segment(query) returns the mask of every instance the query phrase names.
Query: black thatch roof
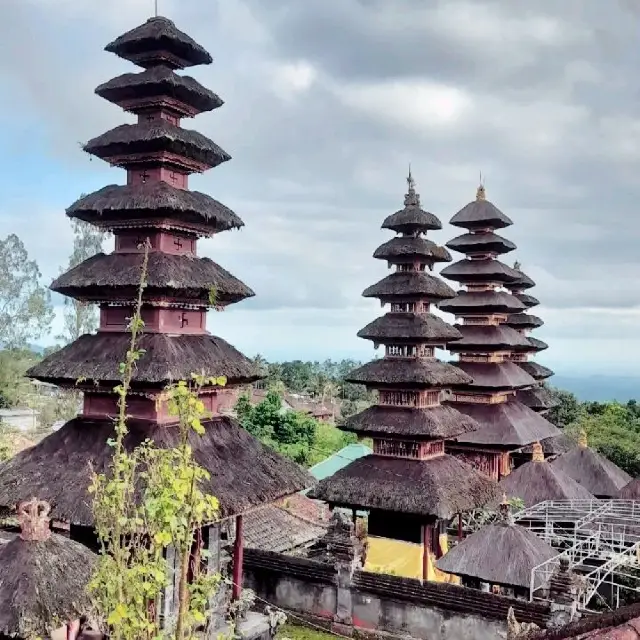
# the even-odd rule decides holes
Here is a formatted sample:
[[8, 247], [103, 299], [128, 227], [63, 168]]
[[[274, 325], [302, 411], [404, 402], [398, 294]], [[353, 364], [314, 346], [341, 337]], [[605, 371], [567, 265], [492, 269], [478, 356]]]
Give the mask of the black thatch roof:
[[413, 296], [441, 300], [452, 298], [456, 295], [453, 289], [440, 279], [425, 272], [412, 271], [408, 272], [393, 272], [378, 282], [364, 290], [363, 297], [371, 297], [383, 300]]
[[638, 477], [633, 479], [624, 486], [618, 493], [617, 497], [621, 499], [632, 500], [640, 500], [640, 477]]
[[205, 227], [212, 233], [241, 228], [244, 224], [240, 217], [227, 207], [204, 193], [176, 188], [163, 181], [151, 181], [137, 185], [109, 185], [76, 201], [66, 210], [67, 216], [109, 228], [109, 223], [118, 223], [114, 226], [128, 225], [137, 220], [147, 224], [157, 221], [169, 219]]
[[347, 419], [340, 429], [370, 436], [392, 435], [408, 437], [451, 438], [478, 429], [479, 425], [471, 418], [461, 413], [453, 406], [441, 406], [429, 408], [395, 407], [374, 405]]
[[513, 269], [519, 274], [519, 278], [513, 282], [509, 284], [509, 289], [516, 291], [520, 291], [531, 288], [535, 286], [535, 282], [531, 278], [525, 274], [518, 268]]
[[457, 315], [464, 314], [505, 313], [511, 313], [524, 310], [526, 307], [519, 299], [512, 295], [503, 291], [495, 291], [469, 292], [461, 290], [457, 292], [456, 298], [448, 300], [438, 305], [441, 310], [447, 312]]
[[559, 553], [528, 529], [518, 525], [502, 521], [483, 527], [460, 542], [436, 562], [437, 569], [451, 574], [473, 578], [492, 584], [529, 588], [532, 569], [556, 556]]
[[166, 96], [189, 107], [184, 113], [192, 114], [210, 111], [224, 105], [223, 101], [218, 95], [206, 88], [193, 78], [189, 76], [178, 75], [169, 67], [163, 65], [153, 67], [140, 73], [130, 73], [124, 74], [98, 86], [94, 91], [97, 95], [115, 104], [126, 102], [131, 102], [134, 106], [128, 110], [136, 112], [141, 108], [154, 105], [153, 101]]
[[[151, 252], [148, 257], [148, 272], [144, 299], [165, 295], [189, 300], [207, 306], [212, 306], [211, 292], [215, 290], [215, 305], [231, 304], [255, 295], [253, 291], [243, 283], [210, 259], [186, 254], [174, 255], [161, 252]], [[143, 253], [99, 253], [58, 277], [50, 286], [53, 291], [81, 300], [133, 300], [139, 287], [144, 257]]]
[[508, 227], [513, 224], [512, 220], [503, 213], [492, 203], [485, 199], [485, 194], [484, 187], [480, 186], [476, 195], [476, 200], [471, 202], [466, 205], [451, 218], [450, 224], [471, 230], [478, 229], [496, 229]]
[[545, 461], [536, 461], [532, 460], [519, 467], [503, 478], [498, 484], [500, 490], [508, 496], [523, 499], [526, 508], [547, 500], [591, 500], [595, 499], [591, 493], [565, 473]]
[[397, 236], [383, 244], [376, 249], [373, 255], [374, 258], [387, 260], [391, 262], [405, 262], [415, 260], [420, 260], [426, 263], [446, 262], [450, 262], [452, 258], [448, 251], [432, 241], [422, 237], [408, 236]]
[[452, 403], [455, 408], [474, 419], [480, 426], [479, 430], [462, 435], [456, 438], [458, 442], [469, 444], [496, 445], [511, 447], [519, 447], [531, 444], [550, 437], [554, 437], [561, 434], [560, 430], [547, 420], [515, 399], [510, 399], [506, 402], [493, 404], [467, 403]]
[[[560, 433], [560, 435], [544, 439], [540, 441], [542, 447], [543, 453], [546, 457], [551, 456], [557, 456], [565, 453], [577, 446], [575, 441], [570, 437], [564, 433]], [[524, 447], [520, 450], [520, 453], [525, 454], [533, 454], [534, 447], [532, 444]]]
[[497, 497], [495, 482], [453, 456], [445, 455], [425, 461], [373, 455], [368, 455], [353, 462], [333, 475], [320, 481], [308, 496], [340, 506], [347, 506], [364, 509], [374, 509], [447, 519], [451, 519], [457, 513], [478, 508]]
[[229, 155], [210, 139], [196, 131], [176, 126], [164, 120], [121, 125], [87, 142], [83, 148], [86, 152], [118, 166], [125, 166], [128, 162], [117, 158], [134, 154], [171, 153], [186, 159], [197, 162], [212, 168], [231, 159]]
[[536, 386], [528, 389], [519, 390], [516, 395], [517, 399], [524, 404], [535, 411], [544, 411], [550, 409], [558, 404], [558, 402], [551, 392], [546, 388], [542, 386]]
[[358, 337], [371, 340], [377, 343], [383, 343], [391, 341], [418, 341], [439, 343], [459, 340], [462, 334], [454, 327], [435, 315], [428, 313], [388, 313], [369, 324], [357, 333]]
[[594, 495], [600, 497], [615, 498], [619, 493], [631, 480], [631, 476], [601, 454], [589, 447], [577, 446], [554, 460], [551, 464], [554, 468], [565, 473]]
[[212, 56], [189, 36], [178, 29], [172, 21], [164, 17], [157, 16], [149, 19], [143, 24], [131, 30], [120, 36], [106, 46], [105, 50], [142, 67], [149, 67], [159, 64], [168, 64], [175, 68], [179, 68], [212, 63]]
[[525, 313], [510, 314], [505, 324], [511, 327], [522, 329], [531, 329], [543, 326], [544, 324], [543, 320], [536, 316]]
[[471, 378], [456, 366], [433, 359], [421, 358], [397, 358], [393, 357], [374, 360], [352, 371], [345, 377], [345, 381], [374, 387], [388, 385], [398, 387], [446, 387], [471, 383]]
[[[204, 373], [210, 376], [227, 376], [229, 383], [249, 383], [260, 378], [253, 362], [224, 340], [210, 335], [173, 335], [151, 333], [141, 335], [138, 348], [146, 350], [137, 364], [133, 379], [134, 384], [165, 385], [171, 381], [189, 380], [192, 373]], [[39, 380], [56, 384], [75, 385], [77, 380], [100, 381], [117, 384], [121, 377], [119, 365], [130, 346], [130, 336], [125, 332], [106, 332], [85, 335], [44, 359], [26, 372], [28, 376]]]
[[490, 232], [482, 232], [478, 233], [467, 233], [456, 237], [445, 244], [450, 249], [464, 254], [483, 253], [505, 254], [516, 249], [516, 245], [509, 240], [497, 234]]
[[[78, 418], [69, 422], [33, 447], [20, 453], [0, 466], [0, 506], [9, 507], [35, 494], [52, 504], [52, 517], [80, 525], [93, 525], [92, 500], [87, 491], [90, 481], [90, 462], [96, 474], [106, 472], [112, 462], [113, 450], [106, 441], [113, 436], [113, 421], [94, 421]], [[203, 422], [206, 432], [202, 437], [190, 431], [189, 443], [193, 450], [195, 461], [210, 472], [210, 480], [204, 482], [201, 489], [219, 498], [222, 518], [271, 502], [314, 485], [314, 479], [299, 466], [258, 441], [230, 417], [223, 416]], [[160, 447], [177, 447], [179, 440], [179, 430], [174, 428], [130, 421], [125, 447], [130, 451], [147, 439], [151, 439]]]
[[532, 336], [528, 336], [527, 339], [531, 345], [530, 350], [536, 352], [542, 351], [548, 349], [548, 344], [541, 340]]
[[531, 308], [539, 305], [540, 303], [538, 299], [533, 296], [529, 294], [523, 293], [516, 293], [514, 294], [527, 308]]
[[498, 363], [466, 362], [455, 362], [453, 363], [473, 379], [473, 382], [467, 386], [473, 389], [486, 389], [490, 390], [499, 389], [514, 389], [531, 386], [535, 384], [535, 380], [514, 363], [509, 361]]
[[517, 331], [503, 324], [498, 325], [455, 325], [455, 328], [459, 330], [463, 337], [459, 340], [447, 347], [450, 352], [463, 352], [476, 351], [486, 352], [508, 350], [520, 347], [528, 347], [527, 338]]
[[455, 281], [464, 283], [483, 282], [494, 282], [507, 283], [512, 281], [517, 277], [517, 273], [510, 267], [496, 259], [491, 258], [483, 259], [469, 259], [465, 258], [443, 269], [440, 273], [442, 277]]
[[554, 372], [550, 369], [534, 361], [516, 362], [516, 364], [519, 366], [532, 377], [536, 380], [542, 380], [550, 377], [554, 375]]
[[41, 637], [50, 637], [50, 633], [68, 621], [78, 619], [92, 610], [91, 603], [86, 591], [97, 557], [84, 545], [57, 534], [53, 534], [46, 540], [40, 541], [24, 540], [18, 536], [8, 543], [0, 545], [0, 637], [32, 638]]

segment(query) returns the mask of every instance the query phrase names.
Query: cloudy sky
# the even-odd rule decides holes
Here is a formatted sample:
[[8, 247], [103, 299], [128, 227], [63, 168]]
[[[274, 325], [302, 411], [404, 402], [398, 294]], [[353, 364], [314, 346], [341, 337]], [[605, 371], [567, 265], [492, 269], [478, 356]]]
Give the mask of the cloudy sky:
[[[260, 352], [270, 358], [371, 357], [371, 344], [356, 338], [355, 332], [381, 312], [378, 305], [359, 296], [364, 287], [386, 275], [386, 265], [370, 258], [373, 250], [390, 236], [378, 227], [385, 216], [401, 207], [409, 161], [425, 206], [442, 218], [444, 229], [433, 237], [443, 243], [459, 232], [446, 223], [474, 194], [481, 169], [489, 198], [516, 222], [503, 233], [519, 246], [516, 257], [538, 284], [532, 292], [544, 303], [537, 311], [547, 325], [535, 334], [551, 345], [540, 361], [563, 373], [636, 373], [640, 349], [640, 94], [638, 32], [640, 13], [634, 2], [591, 0], [429, 0], [158, 0], [160, 11], [212, 52], [215, 64], [188, 72], [223, 97], [225, 106], [185, 124], [211, 136], [234, 160], [190, 181], [193, 188], [207, 192], [236, 210], [247, 227], [203, 242], [201, 250], [253, 287], [258, 297], [210, 316], [209, 328], [249, 354]], [[19, 234], [49, 282], [67, 261], [72, 235], [63, 210], [81, 194], [124, 179], [124, 173], [82, 153], [80, 143], [132, 118], [92, 93], [99, 83], [135, 68], [102, 49], [111, 39], [149, 18], [155, 0], [3, 0], [0, 25], [2, 100], [0, 104], [0, 235]]]

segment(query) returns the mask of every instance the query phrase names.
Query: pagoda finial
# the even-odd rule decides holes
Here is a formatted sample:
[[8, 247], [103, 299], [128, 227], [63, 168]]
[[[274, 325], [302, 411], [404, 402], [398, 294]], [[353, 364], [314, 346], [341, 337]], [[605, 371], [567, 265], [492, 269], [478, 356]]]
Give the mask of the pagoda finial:
[[51, 531], [49, 525], [50, 520], [49, 515], [51, 508], [48, 502], [40, 500], [34, 497], [31, 500], [20, 503], [17, 514], [21, 530], [20, 536], [22, 540], [29, 541], [46, 541], [51, 535]]
[[544, 454], [542, 446], [539, 442], [535, 442], [532, 446], [532, 461], [537, 462], [544, 462]]
[[155, 16], [157, 19], [158, 15], [158, 0], [155, 0]]
[[408, 189], [404, 199], [405, 206], [420, 206], [420, 199], [419, 194], [416, 193], [415, 188], [415, 181], [412, 175], [411, 170], [411, 166], [409, 163], [409, 170], [408, 175], [406, 179], [408, 187]]
[[476, 201], [485, 200], [486, 194], [484, 185], [483, 180], [482, 173], [480, 170], [479, 181], [479, 185], [476, 192]]
[[520, 270], [522, 265], [521, 264], [518, 260], [515, 260], [513, 265], [513, 269], [518, 270]]
[[503, 521], [507, 524], [514, 524], [513, 517], [511, 510], [511, 506], [506, 493], [504, 491], [502, 501], [499, 507], [499, 513]]
[[583, 429], [581, 429], [578, 435], [578, 440], [577, 440], [579, 448], [584, 449], [588, 448], [588, 439], [586, 431]]

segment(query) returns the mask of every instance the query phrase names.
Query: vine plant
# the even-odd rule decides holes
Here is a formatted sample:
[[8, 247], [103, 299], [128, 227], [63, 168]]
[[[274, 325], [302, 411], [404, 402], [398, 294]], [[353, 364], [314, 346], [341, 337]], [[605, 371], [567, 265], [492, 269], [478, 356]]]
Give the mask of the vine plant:
[[[208, 417], [197, 392], [205, 385], [225, 386], [227, 378], [192, 375], [189, 381], [181, 381], [166, 388], [160, 401], [166, 402], [169, 413], [176, 418], [177, 426], [170, 428], [176, 439], [175, 446], [162, 448], [147, 439], [129, 453], [124, 445], [128, 435], [127, 416], [127, 400], [138, 361], [145, 355], [138, 345], [144, 327], [141, 312], [147, 277], [149, 246], [146, 242], [140, 284], [132, 318], [129, 323], [130, 341], [128, 350], [120, 366], [121, 382], [114, 390], [118, 397], [118, 410], [113, 437], [108, 441], [113, 450], [111, 466], [107, 473], [93, 473], [89, 490], [93, 497], [95, 528], [101, 551], [99, 563], [88, 587], [97, 613], [112, 640], [192, 640], [197, 627], [205, 625], [210, 613], [209, 606], [220, 577], [201, 570], [201, 559], [208, 555], [195, 533], [203, 526], [216, 520], [219, 506], [216, 498], [205, 493], [201, 487], [209, 477], [208, 472], [196, 463], [190, 443], [194, 437], [204, 434], [203, 418]], [[166, 558], [169, 547], [174, 550], [178, 575], [175, 620], [161, 622], [158, 610], [162, 595], [170, 580], [170, 568]], [[190, 566], [193, 579], [187, 580]], [[196, 545], [195, 560], [191, 554]]]

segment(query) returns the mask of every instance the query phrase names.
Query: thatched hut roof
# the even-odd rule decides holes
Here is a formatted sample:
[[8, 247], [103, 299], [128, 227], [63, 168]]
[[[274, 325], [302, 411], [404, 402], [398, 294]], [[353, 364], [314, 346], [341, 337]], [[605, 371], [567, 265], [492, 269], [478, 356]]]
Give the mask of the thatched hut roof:
[[514, 587], [529, 588], [532, 570], [537, 566], [557, 556], [558, 552], [526, 528], [505, 520], [483, 527], [460, 542], [436, 562], [437, 569], [452, 574], [477, 579], [487, 583]]
[[525, 313], [510, 314], [505, 324], [508, 326], [520, 329], [533, 329], [545, 325], [542, 319], [533, 315]]
[[477, 189], [476, 200], [471, 202], [466, 205], [451, 218], [450, 224], [471, 230], [478, 229], [498, 229], [507, 227], [513, 224], [512, 220], [503, 213], [492, 203], [485, 199], [485, 191], [482, 186]]
[[435, 359], [417, 358], [381, 358], [370, 362], [350, 372], [344, 379], [348, 382], [375, 387], [388, 385], [398, 387], [449, 387], [454, 385], [471, 384], [471, 378], [457, 367], [448, 363], [441, 362]]
[[550, 391], [546, 388], [542, 386], [536, 386], [531, 388], [519, 390], [516, 395], [518, 400], [530, 408], [536, 411], [544, 411], [558, 405], [558, 402]]
[[465, 314], [510, 313], [522, 311], [527, 307], [516, 297], [503, 291], [490, 291], [476, 292], [458, 291], [456, 297], [441, 303], [437, 306], [443, 311], [451, 313], [457, 316]]
[[438, 262], [450, 262], [452, 258], [448, 251], [434, 242], [423, 237], [407, 236], [397, 236], [377, 247], [372, 256], [378, 259], [383, 259], [393, 263], [406, 262], [416, 260], [420, 260], [426, 263], [432, 264]]
[[[134, 386], [148, 384], [163, 386], [170, 382], [190, 379], [193, 373], [203, 373], [209, 376], [226, 376], [230, 384], [236, 384], [252, 382], [260, 378], [254, 363], [223, 339], [209, 335], [176, 335], [148, 333], [141, 336], [137, 346], [146, 351], [137, 363], [133, 378]], [[80, 379], [88, 382], [99, 381], [108, 384], [117, 384], [121, 377], [119, 364], [130, 345], [130, 336], [125, 332], [102, 332], [97, 334], [87, 334], [40, 361], [26, 372], [29, 377], [54, 384], [73, 385]]]
[[308, 496], [339, 506], [367, 509], [376, 509], [446, 519], [450, 519], [457, 513], [478, 508], [497, 497], [496, 486], [494, 482], [456, 457], [445, 455], [427, 460], [416, 460], [373, 455], [369, 455], [356, 460], [333, 475], [320, 481]]
[[640, 501], [640, 476], [631, 480], [619, 491], [617, 496], [619, 499], [632, 500]]
[[455, 407], [461, 412], [473, 418], [480, 426], [479, 430], [459, 436], [455, 439], [460, 443], [512, 447], [519, 447], [534, 443], [543, 439], [560, 435], [560, 430], [542, 416], [527, 407], [515, 399], [510, 399], [506, 402], [491, 404], [463, 403], [454, 403]]
[[392, 312], [378, 318], [366, 326], [357, 333], [358, 337], [380, 343], [405, 341], [443, 344], [450, 341], [457, 341], [462, 337], [458, 327], [454, 327], [435, 315], [424, 313], [396, 313]]
[[369, 297], [378, 298], [383, 301], [391, 301], [395, 299], [405, 299], [409, 296], [428, 298], [434, 301], [454, 298], [456, 294], [453, 289], [440, 279], [425, 272], [410, 271], [408, 272], [393, 272], [375, 284], [364, 290], [363, 297]]
[[410, 438], [419, 437], [440, 438], [445, 439], [450, 438], [479, 429], [478, 423], [470, 417], [461, 413], [453, 406], [440, 406], [429, 408], [399, 407], [374, 405], [348, 418], [341, 427], [342, 430], [358, 433], [364, 436], [398, 436]]
[[[545, 457], [553, 456], [554, 457], [565, 453], [577, 446], [576, 442], [564, 432], [561, 432], [560, 435], [540, 440], [540, 444]], [[520, 451], [521, 454], [533, 454], [534, 450], [533, 443], [524, 447]]]
[[[207, 306], [232, 304], [255, 295], [250, 288], [211, 259], [184, 254], [174, 255], [162, 252], [151, 252], [148, 256], [147, 276], [144, 294], [145, 299], [167, 295]], [[50, 285], [53, 291], [81, 300], [112, 300], [132, 301], [140, 285], [144, 253], [98, 253], [60, 276]], [[211, 301], [211, 291], [215, 292], [215, 303]]]
[[538, 299], [533, 296], [529, 294], [523, 293], [513, 293], [527, 308], [531, 308], [539, 305], [540, 303]]
[[464, 254], [485, 253], [504, 254], [516, 249], [516, 245], [509, 240], [499, 235], [492, 232], [482, 232], [480, 233], [467, 233], [456, 237], [445, 244], [448, 248]]
[[77, 619], [91, 610], [91, 603], [85, 591], [98, 557], [82, 544], [48, 531], [48, 520], [45, 521], [46, 531], [39, 531], [37, 536], [28, 535], [24, 532], [0, 548], [0, 637], [32, 638], [39, 637], [49, 637], [50, 633], [69, 620]]
[[567, 474], [592, 494], [598, 497], [614, 498], [631, 480], [631, 476], [601, 454], [587, 446], [583, 441], [577, 446], [555, 459], [551, 464], [554, 468]]
[[527, 348], [529, 344], [525, 336], [514, 329], [503, 324], [498, 325], [455, 325], [455, 328], [462, 334], [462, 338], [447, 347], [450, 352], [462, 352], [477, 351], [485, 352], [522, 349]]
[[498, 363], [464, 362], [454, 362], [453, 364], [463, 371], [474, 381], [466, 386], [475, 389], [514, 389], [531, 386], [535, 383], [534, 379], [514, 363], [510, 361], [506, 361]]
[[484, 282], [489, 281], [493, 282], [508, 283], [516, 279], [519, 275], [510, 267], [496, 259], [489, 258], [483, 259], [471, 259], [465, 258], [441, 270], [441, 276], [448, 279], [463, 283]]
[[[192, 77], [177, 74], [168, 66], [163, 65], [151, 67], [140, 73], [126, 73], [110, 80], [100, 85], [95, 89], [95, 93], [106, 100], [119, 105], [122, 103], [126, 110], [137, 112], [142, 108], [149, 108], [163, 96], [170, 96], [174, 102], [182, 103], [178, 108], [186, 115], [192, 115], [213, 110], [223, 105], [223, 100], [216, 94], [202, 85]], [[125, 103], [131, 103], [131, 107], [127, 108]]]
[[131, 30], [120, 36], [106, 46], [105, 50], [142, 67], [149, 67], [159, 64], [168, 64], [175, 68], [181, 68], [212, 63], [212, 57], [205, 49], [185, 33], [178, 29], [172, 21], [162, 16], [157, 16], [148, 19], [145, 23]]
[[533, 378], [536, 380], [542, 380], [550, 377], [554, 375], [554, 372], [550, 369], [534, 361], [527, 361], [523, 362], [517, 362], [518, 365]]
[[169, 220], [205, 227], [211, 233], [241, 228], [244, 224], [240, 217], [223, 204], [203, 193], [174, 187], [164, 181], [150, 181], [145, 183], [134, 185], [109, 185], [76, 201], [65, 211], [68, 217], [107, 227], [128, 226], [134, 221], [139, 221], [146, 226]]
[[[34, 494], [52, 503], [52, 517], [75, 524], [89, 526], [93, 524], [92, 499], [87, 491], [91, 476], [90, 463], [97, 474], [107, 472], [112, 462], [113, 450], [106, 441], [114, 435], [113, 421], [77, 418], [72, 420], [31, 448], [20, 453], [0, 466], [0, 507], [10, 507]], [[221, 416], [202, 422], [206, 432], [202, 437], [190, 431], [189, 440], [196, 462], [210, 472], [210, 479], [202, 483], [202, 490], [218, 498], [222, 518], [277, 500], [311, 486], [316, 482], [304, 469], [261, 443], [230, 417]], [[125, 446], [129, 452], [149, 438], [162, 448], [176, 447], [179, 442], [179, 429], [130, 420]]]
[[214, 142], [199, 132], [174, 125], [165, 120], [153, 120], [155, 121], [120, 125], [88, 141], [82, 148], [88, 153], [115, 165], [124, 167], [130, 163], [128, 156], [133, 155], [161, 153], [174, 155], [190, 160], [207, 168], [213, 168], [232, 158]]

